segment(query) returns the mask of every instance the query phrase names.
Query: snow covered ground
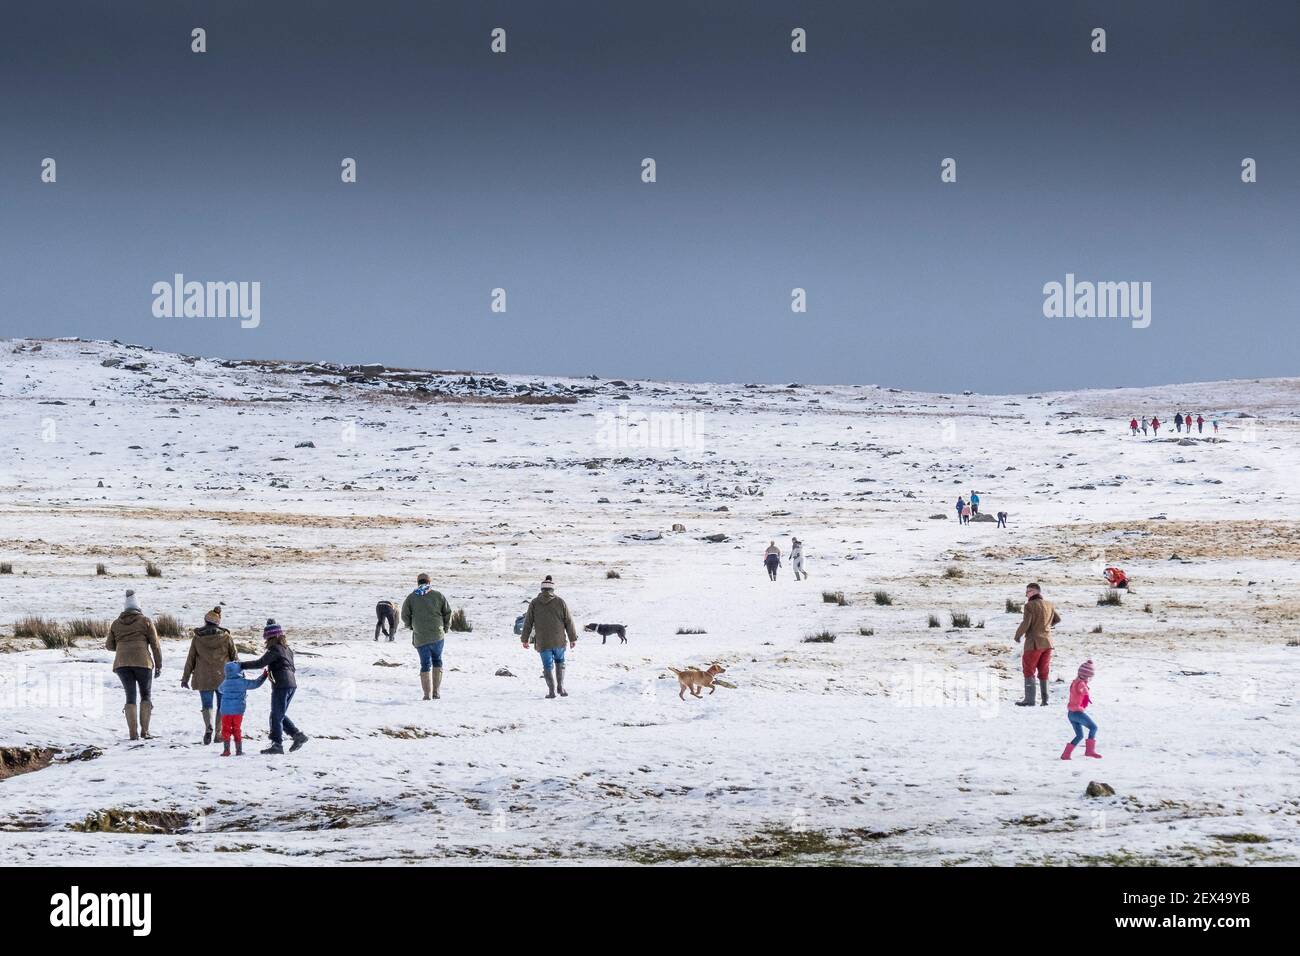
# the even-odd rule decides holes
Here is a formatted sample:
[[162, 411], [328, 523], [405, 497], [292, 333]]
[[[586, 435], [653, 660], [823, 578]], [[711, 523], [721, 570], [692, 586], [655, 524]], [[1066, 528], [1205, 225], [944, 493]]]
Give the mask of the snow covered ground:
[[[224, 363], [108, 343], [0, 341], [0, 557], [13, 571], [0, 577], [0, 748], [60, 748], [50, 767], [0, 779], [0, 864], [137, 862], [214, 865], [533, 860], [592, 862], [840, 861], [895, 864], [1300, 863], [1300, 712], [1296, 705], [1300, 380], [1247, 381], [1027, 396], [933, 395], [869, 386], [704, 385], [504, 376], [494, 379], [274, 363]], [[132, 586], [149, 614], [172, 613], [192, 628], [219, 601], [239, 643], [254, 648], [267, 616], [283, 624], [298, 655], [300, 688], [290, 713], [313, 740], [297, 754], [262, 758], [269, 690], [250, 693], [250, 756], [226, 760], [202, 745], [198, 695], [178, 687], [188, 639], [166, 640], [151, 741], [127, 742], [110, 654], [89, 637], [62, 651], [11, 635], [18, 617], [111, 619]], [[1057, 760], [1069, 734], [1061, 682], [1049, 708], [1022, 709], [1014, 615], [1004, 607], [1036, 578], [1062, 614], [1054, 672], [1068, 680], [1089, 656], [1102, 760]], [[442, 701], [422, 702], [408, 631], [391, 644], [372, 642], [375, 601], [404, 596], [424, 569], [475, 629], [448, 636]], [[583, 635], [569, 661], [569, 698], [546, 701], [535, 652], [521, 650], [510, 625], [548, 572], [580, 621], [627, 624], [627, 645]], [[668, 668], [717, 661], [736, 688], [682, 702]], [[792, 533], [806, 542], [809, 581], [767, 580], [759, 558], [771, 539], [787, 551]], [[86, 832], [74, 827], [104, 811], [160, 811], [166, 833]], [[956, 522], [952, 502], [975, 488], [986, 512], [1009, 511], [1010, 528]], [[1134, 579], [1122, 606], [1098, 606], [1101, 567], [1115, 563]], [[1221, 419], [1217, 441], [1171, 434], [1178, 408]], [[1128, 417], [1154, 414], [1171, 423], [1158, 440], [1129, 437]], [[1110, 784], [1114, 797], [1085, 797], [1092, 780]], [[953, 610], [984, 626], [950, 627]], [[802, 642], [827, 629], [834, 643]]]

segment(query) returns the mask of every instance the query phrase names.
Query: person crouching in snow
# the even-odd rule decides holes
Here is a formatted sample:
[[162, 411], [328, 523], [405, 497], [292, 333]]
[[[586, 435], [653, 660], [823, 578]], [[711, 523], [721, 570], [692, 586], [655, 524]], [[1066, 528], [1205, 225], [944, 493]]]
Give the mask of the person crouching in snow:
[[1079, 667], [1076, 680], [1072, 682], [1069, 692], [1068, 719], [1075, 732], [1073, 740], [1065, 746], [1061, 759], [1070, 760], [1074, 749], [1083, 738], [1085, 729], [1088, 731], [1085, 753], [1088, 757], [1101, 758], [1100, 754], [1096, 752], [1096, 741], [1097, 725], [1084, 711], [1090, 703], [1089, 682], [1095, 673], [1095, 666], [1090, 658]]
[[1103, 575], [1108, 584], [1113, 588], [1118, 589], [1128, 589], [1128, 580], [1125, 572], [1121, 569], [1117, 567], [1108, 567], [1103, 570]]
[[577, 633], [575, 622], [564, 600], [555, 594], [553, 578], [547, 574], [541, 585], [539, 594], [531, 602], [525, 615], [521, 637], [523, 649], [527, 649], [532, 639], [539, 653], [548, 690], [547, 699], [568, 695], [564, 687], [565, 663], [565, 640], [567, 635], [570, 650], [576, 647]]
[[242, 744], [242, 722], [246, 707], [246, 694], [248, 690], [260, 687], [267, 680], [268, 673], [265, 669], [257, 680], [243, 679], [239, 662], [232, 661], [225, 664], [224, 672], [225, 678], [218, 688], [221, 738], [224, 742], [224, 749], [221, 756], [231, 756], [231, 738], [235, 741], [235, 755], [243, 755]]
[[243, 669], [268, 668], [273, 685], [270, 718], [270, 746], [262, 750], [261, 754], [283, 754], [283, 732], [289, 733], [293, 741], [290, 752], [299, 750], [310, 739], [287, 717], [287, 710], [297, 688], [294, 657], [282, 629], [274, 619], [268, 619], [263, 635], [267, 651], [255, 661], [243, 662], [238, 665]]
[[1048, 704], [1048, 681], [1052, 647], [1051, 628], [1061, 621], [1052, 604], [1042, 598], [1040, 586], [1036, 582], [1026, 585], [1026, 599], [1023, 610], [1023, 616], [1014, 638], [1018, 644], [1024, 636], [1025, 643], [1022, 659], [1022, 671], [1024, 678], [1024, 699], [1015, 702], [1017, 706], [1033, 706], [1035, 702], [1035, 674], [1042, 694], [1042, 707]]

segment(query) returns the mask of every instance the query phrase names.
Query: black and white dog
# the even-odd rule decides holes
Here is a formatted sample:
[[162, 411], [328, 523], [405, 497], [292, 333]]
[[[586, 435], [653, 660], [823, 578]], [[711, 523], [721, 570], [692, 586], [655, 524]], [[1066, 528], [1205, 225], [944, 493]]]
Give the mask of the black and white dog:
[[619, 624], [604, 624], [590, 623], [584, 627], [584, 631], [598, 633], [602, 638], [602, 645], [604, 645], [608, 636], [613, 635], [617, 635], [620, 639], [621, 643], [627, 643], [626, 630], [626, 626]]

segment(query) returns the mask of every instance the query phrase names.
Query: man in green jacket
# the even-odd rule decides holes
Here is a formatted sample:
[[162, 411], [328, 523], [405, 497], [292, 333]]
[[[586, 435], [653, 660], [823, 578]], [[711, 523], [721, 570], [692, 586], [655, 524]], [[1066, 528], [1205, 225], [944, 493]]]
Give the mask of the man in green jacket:
[[413, 630], [413, 643], [419, 654], [421, 667], [420, 678], [424, 700], [439, 699], [443, 670], [442, 655], [445, 631], [449, 628], [452, 614], [450, 606], [445, 597], [431, 586], [428, 573], [421, 573], [417, 579], [417, 588], [405, 599], [401, 611], [402, 625]]
[[530, 604], [525, 616], [521, 638], [523, 649], [529, 648], [530, 638], [534, 640], [544, 668], [543, 676], [548, 686], [547, 699], [568, 695], [564, 687], [566, 635], [570, 649], [576, 646], [577, 630], [572, 616], [564, 600], [555, 594], [552, 577], [548, 574], [541, 585], [540, 593]]

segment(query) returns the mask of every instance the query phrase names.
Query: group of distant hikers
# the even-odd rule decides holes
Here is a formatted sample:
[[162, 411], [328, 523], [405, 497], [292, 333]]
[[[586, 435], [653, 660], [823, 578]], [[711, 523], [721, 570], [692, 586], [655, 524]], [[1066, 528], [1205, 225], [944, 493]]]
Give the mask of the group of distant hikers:
[[[980, 502], [980, 497], [977, 491], [972, 490], [968, 500], [959, 494], [955, 507], [960, 525], [968, 524], [979, 514]], [[996, 516], [998, 528], [1007, 528], [1008, 513], [1004, 511], [997, 511]]]
[[[203, 625], [193, 630], [181, 680], [181, 687], [199, 692], [204, 727], [203, 744], [224, 743], [223, 756], [244, 754], [242, 726], [248, 692], [271, 680], [270, 745], [261, 754], [284, 754], [284, 735], [291, 739], [290, 752], [298, 751], [309, 739], [287, 715], [297, 688], [294, 654], [281, 627], [270, 618], [263, 629], [265, 652], [257, 659], [241, 662], [231, 632], [221, 625], [222, 611], [220, 605], [205, 613]], [[152, 684], [162, 673], [161, 643], [153, 620], [143, 613], [133, 589], [126, 591], [125, 608], [110, 626], [105, 647], [114, 653], [112, 668], [122, 683], [125, 695], [124, 715], [130, 740], [151, 739]], [[577, 627], [565, 601], [556, 594], [554, 580], [547, 574], [522, 620], [521, 645], [525, 650], [534, 645], [540, 656], [549, 699], [569, 696], [565, 686], [565, 646], [576, 647]], [[443, 649], [453, 613], [447, 599], [432, 586], [429, 574], [420, 573], [415, 588], [399, 609], [401, 623], [412, 630], [412, 641], [420, 661], [419, 677], [424, 700], [440, 700], [443, 675]], [[378, 602], [375, 641], [383, 633], [392, 642], [398, 614], [392, 601]], [[242, 677], [245, 670], [261, 670], [256, 680]]]
[[[1189, 413], [1177, 412], [1174, 417], [1174, 422], [1177, 433], [1185, 432], [1190, 435], [1194, 424], [1198, 434], [1203, 432], [1203, 427], [1207, 420], [1199, 412], [1195, 418]], [[1140, 430], [1143, 435], [1147, 435], [1149, 428], [1152, 434], [1158, 436], [1159, 429], [1163, 423], [1155, 415], [1149, 419], [1144, 416], [1140, 421], [1135, 417], [1131, 418], [1129, 424], [1131, 435], [1136, 436]], [[1216, 417], [1209, 420], [1215, 434], [1219, 429], [1219, 421]]]

